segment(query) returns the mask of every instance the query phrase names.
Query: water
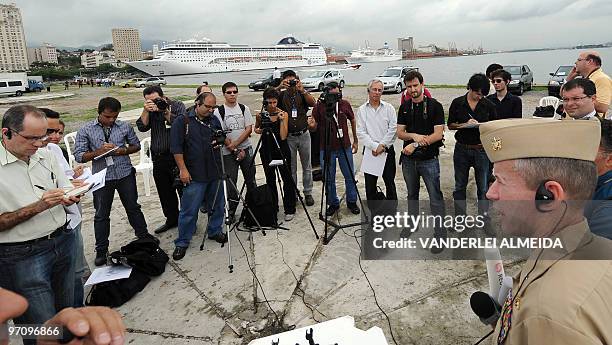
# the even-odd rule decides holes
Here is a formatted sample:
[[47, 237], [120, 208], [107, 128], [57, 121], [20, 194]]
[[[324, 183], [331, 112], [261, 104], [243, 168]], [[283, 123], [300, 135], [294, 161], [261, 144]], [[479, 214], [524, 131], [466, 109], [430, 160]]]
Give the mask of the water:
[[[414, 60], [405, 60], [386, 62], [364, 63], [359, 70], [342, 70], [347, 84], [366, 84], [372, 78], [382, 73], [386, 67], [401, 65], [412, 65], [419, 68], [425, 79], [425, 83], [434, 84], [467, 84], [468, 79], [473, 73], [484, 72], [487, 66], [492, 63], [507, 64], [526, 64], [533, 71], [535, 84], [546, 85], [549, 79], [549, 73], [555, 71], [559, 65], [573, 65], [581, 50], [566, 49], [561, 50], [509, 53], [502, 53], [481, 55], [437, 58]], [[258, 70], [254, 71], [203, 74], [187, 76], [165, 77], [169, 84], [199, 84], [203, 81], [207, 81], [211, 84], [220, 85], [227, 81], [233, 81], [240, 85], [247, 84], [262, 75], [271, 73], [271, 71]], [[612, 73], [612, 68], [606, 66], [612, 66], [612, 47], [596, 49], [602, 57], [603, 68], [608, 74]], [[325, 65], [316, 67], [300, 68], [295, 69], [301, 77], [307, 76], [311, 70], [326, 69]]]

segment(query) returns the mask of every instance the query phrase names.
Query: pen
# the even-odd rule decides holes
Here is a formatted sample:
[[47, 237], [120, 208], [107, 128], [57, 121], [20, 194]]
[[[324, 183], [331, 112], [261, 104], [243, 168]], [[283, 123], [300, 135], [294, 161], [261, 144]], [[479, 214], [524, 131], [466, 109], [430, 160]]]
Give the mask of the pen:
[[43, 187], [39, 185], [34, 185], [35, 187], [40, 189], [46, 191], [46, 188]]

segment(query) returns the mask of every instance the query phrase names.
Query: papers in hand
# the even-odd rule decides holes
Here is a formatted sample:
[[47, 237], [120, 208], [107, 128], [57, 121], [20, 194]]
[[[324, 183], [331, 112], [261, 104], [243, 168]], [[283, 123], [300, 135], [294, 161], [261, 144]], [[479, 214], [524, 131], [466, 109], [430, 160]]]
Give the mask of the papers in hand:
[[67, 190], [65, 193], [66, 197], [84, 194], [90, 191], [93, 192], [105, 186], [105, 178], [107, 169], [104, 169], [95, 174], [92, 175], [90, 168], [85, 168], [83, 172], [78, 179], [83, 180], [85, 185]]
[[361, 168], [361, 172], [376, 176], [381, 177], [383, 173], [387, 156], [386, 151], [376, 156], [373, 155], [371, 150], [366, 148], [364, 154], [362, 161]]
[[104, 153], [95, 157], [94, 156], [94, 160], [99, 160], [97, 159], [103, 158], [108, 156], [120, 148], [121, 147], [117, 146]]
[[70, 197], [75, 196], [79, 196], [84, 194], [93, 188], [93, 184], [87, 183], [81, 186], [70, 189], [69, 189], [64, 192], [65, 197], [69, 198]]
[[95, 269], [85, 284], [85, 286], [94, 285], [103, 282], [127, 278], [131, 275], [132, 268], [120, 265], [118, 266], [107, 266]]

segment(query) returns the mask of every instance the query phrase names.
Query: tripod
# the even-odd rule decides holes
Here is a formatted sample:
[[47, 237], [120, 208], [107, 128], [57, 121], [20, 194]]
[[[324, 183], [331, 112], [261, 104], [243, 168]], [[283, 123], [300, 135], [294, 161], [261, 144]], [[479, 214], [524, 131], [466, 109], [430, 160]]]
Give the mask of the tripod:
[[[284, 168], [288, 171], [290, 171], [288, 167], [286, 158], [281, 149], [279, 142], [271, 127], [271, 123], [261, 123], [265, 125], [262, 126], [263, 132], [257, 144], [252, 157], [251, 158], [250, 166], [254, 166], [255, 159], [262, 146], [263, 137], [271, 138], [280, 155], [283, 164], [277, 169], [280, 176], [280, 169]], [[314, 233], [316, 239], [318, 240], [319, 236], [315, 228], [309, 213], [308, 212], [303, 199], [297, 188], [296, 184], [289, 173], [289, 181], [293, 190], [296, 194], [308, 219], [310, 225]], [[265, 103], [262, 107], [262, 114], [270, 114], [265, 109]], [[239, 194], [241, 195], [244, 191], [245, 184], [244, 182]], [[277, 226], [273, 229], [288, 229]], [[282, 187], [281, 189], [281, 199], [282, 197]], [[262, 232], [265, 236], [265, 232]]]
[[[226, 230], [228, 245], [228, 264], [229, 272], [233, 273], [233, 264], [231, 252], [231, 248], [230, 231], [235, 228], [229, 228], [231, 221], [229, 211], [229, 207], [227, 189], [227, 183], [228, 179], [233, 188], [237, 191], [237, 186], [227, 173], [225, 167], [222, 150], [222, 145], [217, 145], [221, 159], [221, 179], [218, 181], [211, 209], [214, 210], [220, 188], [223, 186], [224, 210], [224, 219], [223, 226]], [[258, 228], [263, 231], [259, 223], [251, 211], [240, 193], [239, 197], [242, 202], [244, 207], [251, 215], [255, 221]], [[207, 235], [206, 233], [203, 237], [200, 247], [201, 252], [203, 250]]]
[[[319, 219], [325, 223], [324, 230], [323, 244], [328, 244], [338, 231], [344, 228], [369, 224], [369, 218], [365, 210], [363, 202], [358, 189], [356, 185], [356, 181], [353, 167], [349, 167], [351, 180], [350, 182], [354, 184], [358, 199], [364, 214], [364, 220], [360, 222], [356, 222], [342, 225], [329, 219], [329, 217], [326, 211], [328, 198], [327, 179], [329, 178], [328, 173], [330, 168], [331, 154], [331, 135], [335, 135], [340, 142], [341, 149], [345, 162], [349, 162], [347, 153], [343, 148], [343, 137], [340, 133], [338, 121], [336, 114], [338, 109], [338, 103], [341, 99], [341, 95], [338, 99], [326, 99], [331, 93], [327, 93], [328, 96], [322, 96], [325, 107], [325, 117], [326, 123], [325, 127], [324, 148], [324, 160], [323, 175], [324, 183], [322, 184], [321, 203], [321, 207], [319, 215]], [[334, 227], [328, 235], [328, 226]], [[332, 124], [335, 124], [335, 131], [332, 130]]]

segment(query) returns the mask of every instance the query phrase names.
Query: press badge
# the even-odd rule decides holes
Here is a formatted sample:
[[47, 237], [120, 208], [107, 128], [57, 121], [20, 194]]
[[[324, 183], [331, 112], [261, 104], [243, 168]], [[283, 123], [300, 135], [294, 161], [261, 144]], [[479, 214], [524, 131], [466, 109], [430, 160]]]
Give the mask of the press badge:
[[337, 134], [338, 138], [341, 139], [343, 138], [343, 129], [341, 128], [339, 128]]
[[292, 118], [297, 118], [298, 114], [298, 113], [296, 108], [293, 108], [292, 111]]
[[110, 166], [114, 165], [113, 157], [111, 156], [107, 156], [106, 158], [105, 156], [106, 165], [107, 167]]

